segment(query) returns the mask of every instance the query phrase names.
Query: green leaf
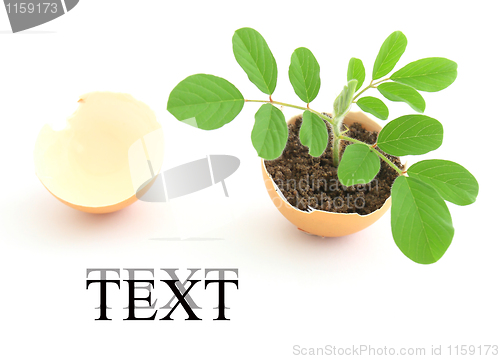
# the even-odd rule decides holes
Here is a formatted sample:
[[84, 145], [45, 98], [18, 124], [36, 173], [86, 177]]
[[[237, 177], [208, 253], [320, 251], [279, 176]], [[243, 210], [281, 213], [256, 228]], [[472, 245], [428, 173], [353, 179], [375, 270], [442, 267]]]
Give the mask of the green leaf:
[[387, 120], [389, 115], [389, 111], [386, 105], [379, 99], [374, 97], [367, 96], [357, 100], [356, 103], [363, 111], [370, 113], [382, 120]]
[[365, 79], [365, 69], [363, 64], [361, 60], [356, 58], [351, 58], [348, 65], [347, 80], [348, 81], [355, 79], [358, 81], [355, 91], [358, 91], [361, 87]]
[[416, 179], [410, 177], [400, 176], [395, 180], [391, 190], [392, 203], [391, 214], [391, 224], [393, 237], [400, 250], [410, 259], [421, 264], [429, 264], [438, 261], [446, 251], [451, 243], [454, 233], [452, 221], [449, 211], [444, 201], [432, 187]]
[[286, 145], [288, 137], [288, 129], [285, 118], [281, 110], [268, 103], [262, 105], [255, 115], [255, 123], [251, 135], [252, 143], [259, 156], [267, 160], [272, 160], [278, 158], [282, 153]]
[[397, 63], [404, 52], [406, 48], [407, 44], [407, 40], [404, 34], [400, 31], [395, 31], [385, 40], [380, 49], [374, 64], [372, 75], [372, 79], [375, 80], [380, 78], [388, 74], [394, 67]]
[[440, 122], [434, 119], [424, 115], [404, 115], [390, 122], [379, 132], [377, 143], [380, 149], [387, 153], [395, 156], [416, 155], [424, 154], [440, 147], [443, 137], [443, 128]]
[[320, 81], [320, 66], [311, 51], [306, 48], [302, 47], [296, 49], [291, 56], [291, 61], [289, 69], [289, 78], [295, 92], [300, 99], [305, 102], [308, 103], [312, 102], [316, 97], [319, 91], [321, 82]]
[[249, 80], [253, 83], [265, 94], [272, 95], [275, 89], [277, 80], [277, 65], [273, 55], [262, 35], [255, 30], [250, 28], [241, 28], [235, 32], [232, 39], [233, 51], [235, 57], [238, 63], [248, 75]]
[[328, 131], [325, 122], [317, 115], [307, 110], [306, 110], [303, 115], [302, 125], [301, 126], [299, 136], [301, 143], [309, 148], [309, 154], [314, 157], [318, 157], [322, 155], [326, 148], [328, 143]]
[[344, 186], [351, 186], [357, 184], [365, 184], [371, 182], [380, 170], [380, 160], [377, 155], [370, 150], [369, 146], [360, 144], [351, 144], [346, 147], [339, 165], [337, 174], [340, 181]]
[[353, 79], [354, 80], [350, 80], [346, 86], [344, 86], [343, 90], [334, 101], [334, 114], [335, 118], [341, 118], [343, 119], [348, 112], [350, 108], [357, 84], [357, 80]]
[[425, 108], [425, 101], [421, 95], [413, 88], [409, 86], [397, 83], [392, 82], [390, 83], [383, 83], [377, 86], [377, 88], [382, 95], [386, 98], [392, 101], [399, 102], [404, 102], [408, 104], [411, 108], [420, 113], [424, 112]]
[[408, 85], [420, 91], [436, 92], [444, 89], [453, 83], [457, 76], [457, 64], [454, 62], [445, 58], [435, 57], [431, 58], [426, 58], [412, 62], [392, 74], [391, 80]]
[[466, 169], [462, 166], [454, 162], [445, 160], [423, 160], [412, 165], [407, 171], [409, 176], [417, 179], [431, 186], [440, 194], [443, 199], [458, 205], [468, 205], [474, 203], [478, 194], [479, 188], [478, 183], [474, 176]]
[[211, 130], [219, 128], [233, 120], [239, 113], [243, 107], [244, 103], [244, 98], [237, 88], [225, 79], [211, 75], [203, 74], [197, 74], [188, 77], [179, 83], [171, 92], [168, 101], [167, 110], [180, 121], [205, 130]]

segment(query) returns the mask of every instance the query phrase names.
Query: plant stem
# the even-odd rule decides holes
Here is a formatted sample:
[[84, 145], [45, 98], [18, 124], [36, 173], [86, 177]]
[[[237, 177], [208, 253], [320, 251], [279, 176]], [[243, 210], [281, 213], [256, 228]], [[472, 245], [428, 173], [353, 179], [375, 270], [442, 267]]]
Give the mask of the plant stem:
[[334, 142], [332, 147], [333, 155], [332, 154], [333, 160], [333, 165], [334, 167], [338, 167], [340, 160], [340, 145], [341, 139], [340, 135], [334, 137]]
[[[308, 110], [314, 113], [331, 124], [333, 128], [334, 133], [333, 156], [333, 165], [337, 168], [339, 164], [340, 146], [340, 140], [345, 140], [351, 142], [368, 146], [374, 153], [384, 161], [400, 175], [404, 173], [384, 155], [373, 147], [361, 141], [343, 135], [336, 130], [336, 126], [334, 124], [333, 119], [318, 112], [309, 108], [294, 105], [276, 101], [272, 100], [249, 100], [245, 99], [245, 102], [264, 103], [269, 103], [278, 105], [288, 107], [294, 108], [302, 110]], [[358, 95], [377, 84], [389, 80], [388, 78], [379, 81], [376, 83], [371, 82], [369, 86], [362, 90]]]
[[391, 80], [389, 79], [391, 78], [386, 78], [384, 79], [383, 79], [374, 83], [373, 80], [372, 80], [368, 86], [363, 89], [356, 95], [355, 96], [352, 101], [354, 102], [358, 97], [366, 91], [371, 88], [375, 88], [377, 86], [374, 86], [383, 82]]
[[340, 117], [334, 116], [332, 129], [334, 134], [334, 140], [332, 146], [332, 154], [333, 166], [337, 168], [340, 162], [340, 146], [341, 140], [340, 142], [341, 129], [343, 122], [344, 116]]
[[[340, 131], [343, 121], [343, 116], [340, 120], [335, 116], [333, 122], [334, 122], [335, 138], [333, 145], [333, 163], [334, 167], [338, 167], [340, 160], [340, 139], [346, 136], [341, 136]], [[356, 103], [356, 99], [362, 94], [371, 88], [375, 88], [377, 84], [390, 80], [389, 77], [375, 82], [371, 80], [369, 85], [360, 91], [357, 95], [352, 98], [351, 103]], [[399, 169], [395, 166], [384, 156], [376, 150], [372, 149], [382, 158], [400, 173]]]
[[372, 146], [367, 144], [364, 142], [348, 137], [349, 136], [340, 135], [339, 139], [345, 140], [351, 142], [358, 144], [362, 144], [368, 146], [372, 152], [373, 152], [384, 161], [400, 175], [402, 175], [403, 171], [401, 170], [384, 155], [382, 153]]
[[333, 123], [331, 118], [327, 116], [326, 116], [321, 113], [310, 108], [303, 107], [285, 103], [276, 101], [264, 100], [249, 100], [245, 99], [245, 102], [265, 103], [269, 103], [278, 105], [288, 107], [299, 109], [304, 111], [307, 110], [312, 111], [310, 112], [314, 113], [323, 119], [330, 123]]

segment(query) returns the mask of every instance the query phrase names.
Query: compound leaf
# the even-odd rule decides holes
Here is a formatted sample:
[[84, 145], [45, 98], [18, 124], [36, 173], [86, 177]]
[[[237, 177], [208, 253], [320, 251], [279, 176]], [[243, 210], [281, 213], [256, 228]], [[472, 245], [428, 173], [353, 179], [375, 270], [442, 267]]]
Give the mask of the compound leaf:
[[358, 81], [357, 84], [355, 91], [358, 91], [361, 87], [365, 79], [365, 69], [362, 60], [355, 58], [351, 58], [348, 65], [347, 77], [347, 81], [354, 79]]
[[444, 199], [458, 205], [468, 205], [474, 203], [478, 194], [479, 188], [478, 183], [474, 176], [466, 169], [462, 166], [454, 162], [446, 160], [423, 160], [412, 165], [407, 171], [409, 176], [417, 179], [433, 187], [440, 195]]
[[312, 102], [316, 97], [319, 91], [321, 82], [320, 79], [320, 67], [312, 52], [306, 48], [302, 47], [296, 49], [291, 56], [291, 61], [289, 69], [289, 78], [295, 92], [300, 99], [305, 102], [308, 103]]
[[285, 118], [281, 110], [268, 103], [262, 105], [255, 115], [255, 123], [251, 135], [252, 144], [261, 158], [268, 160], [272, 160], [278, 158], [282, 153], [286, 145], [288, 137], [288, 129]]
[[453, 83], [457, 76], [457, 65], [455, 62], [445, 58], [435, 57], [430, 58], [426, 58], [412, 62], [402, 68], [391, 75], [390, 79], [396, 82], [403, 83], [421, 91], [436, 92], [444, 89]]
[[249, 80], [253, 83], [265, 94], [272, 95], [275, 89], [277, 81], [277, 66], [276, 61], [264, 38], [256, 30], [249, 28], [241, 28], [235, 32], [232, 39], [233, 51], [235, 57], [238, 63], [248, 75]]
[[357, 100], [356, 103], [363, 111], [370, 113], [382, 120], [387, 120], [389, 115], [389, 111], [386, 105], [379, 99], [371, 96], [367, 96]]
[[407, 40], [404, 34], [400, 31], [395, 31], [385, 40], [380, 49], [375, 61], [372, 74], [372, 79], [375, 80], [380, 78], [388, 74], [395, 66], [404, 52], [406, 48], [407, 44]]
[[429, 264], [438, 261], [445, 253], [452, 241], [454, 231], [451, 216], [445, 202], [432, 187], [414, 178], [399, 176], [395, 181], [391, 190], [392, 203], [391, 214], [391, 224], [393, 237], [397, 246], [410, 259], [421, 264]]
[[244, 103], [244, 98], [237, 88], [225, 79], [211, 75], [203, 74], [197, 74], [188, 77], [179, 83], [171, 92], [168, 100], [167, 109], [170, 113], [180, 121], [205, 130], [211, 130], [219, 128], [233, 120], [239, 113], [243, 107]]
[[318, 157], [322, 155], [326, 148], [328, 143], [328, 133], [325, 122], [317, 115], [307, 110], [304, 112], [301, 126], [299, 136], [301, 143], [309, 148], [309, 154], [314, 157]]
[[377, 86], [377, 88], [382, 95], [389, 100], [397, 102], [404, 102], [408, 104], [411, 108], [418, 112], [423, 113], [425, 109], [425, 101], [421, 95], [413, 88], [409, 86], [402, 84], [392, 82], [388, 83], [383, 83]]
[[338, 168], [338, 177], [343, 186], [351, 186], [357, 184], [365, 184], [371, 182], [380, 170], [380, 160], [378, 156], [370, 150], [369, 146], [360, 144], [352, 144], [347, 146], [342, 156], [342, 158]]
[[440, 147], [443, 137], [443, 128], [440, 122], [434, 119], [424, 115], [404, 115], [390, 122], [379, 132], [377, 143], [380, 149], [387, 153], [395, 156], [416, 155], [424, 154]]

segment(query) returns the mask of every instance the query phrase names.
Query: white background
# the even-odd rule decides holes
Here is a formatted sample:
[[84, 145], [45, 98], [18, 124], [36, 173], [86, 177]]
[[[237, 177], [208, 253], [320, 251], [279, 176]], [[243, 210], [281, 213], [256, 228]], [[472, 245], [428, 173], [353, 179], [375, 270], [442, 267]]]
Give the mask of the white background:
[[[370, 345], [377, 347], [424, 347], [439, 346], [460, 345], [500, 345], [498, 199], [498, 92], [498, 8], [495, 1], [394, 1], [295, 1], [277, 2], [161, 1], [85, 0], [61, 18], [19, 34], [11, 34], [6, 12], [0, 8], [0, 103], [2, 167], [0, 213], [0, 358], [142, 358], [294, 358], [293, 345], [304, 347]], [[180, 81], [193, 73], [211, 73], [232, 81], [248, 99], [266, 98], [248, 80], [232, 56], [231, 38], [236, 28], [252, 26], [265, 37], [278, 63], [278, 85], [273, 99], [300, 104], [287, 77], [290, 55], [296, 47], [308, 46], [321, 64], [322, 87], [311, 108], [330, 112], [334, 97], [344, 85], [349, 57], [361, 57], [369, 74], [381, 43], [394, 30], [404, 31], [409, 44], [399, 66], [427, 56], [444, 56], [458, 62], [458, 78], [450, 88], [438, 93], [423, 93], [427, 103], [426, 114], [440, 120], [446, 129], [443, 147], [421, 158], [442, 158], [458, 162], [470, 170], [480, 182], [478, 202], [465, 208], [449, 204], [456, 233], [448, 252], [438, 263], [426, 266], [413, 263], [402, 254], [392, 240], [389, 214], [363, 232], [342, 238], [324, 239], [303, 235], [280, 215], [266, 194], [260, 171], [260, 162], [251, 144], [250, 134], [257, 105], [247, 104], [235, 121], [218, 131], [204, 132], [178, 122], [165, 110], [169, 92]], [[45, 190], [34, 174], [33, 149], [38, 132], [46, 122], [63, 121], [75, 108], [79, 95], [94, 90], [124, 91], [147, 103], [156, 113], [166, 137], [164, 170], [212, 154], [230, 154], [241, 158], [241, 167], [226, 183], [238, 217], [228, 225], [206, 234], [221, 241], [170, 241], [149, 239], [168, 235], [170, 205], [135, 204], [119, 212], [100, 216], [81, 213], [62, 205]], [[111, 290], [111, 322], [96, 321], [97, 288], [85, 290], [86, 269], [91, 267], [146, 268], [237, 267], [240, 271], [240, 289], [228, 288], [229, 322], [215, 322], [216, 289], [193, 288], [193, 297], [204, 309], [198, 312], [203, 321], [186, 322], [181, 308], [175, 321], [123, 322], [127, 285]], [[390, 103], [391, 118], [413, 112], [405, 103]], [[162, 306], [170, 297], [168, 293], [158, 299]], [[297, 112], [285, 109], [286, 118]], [[166, 278], [158, 271], [156, 279]]]

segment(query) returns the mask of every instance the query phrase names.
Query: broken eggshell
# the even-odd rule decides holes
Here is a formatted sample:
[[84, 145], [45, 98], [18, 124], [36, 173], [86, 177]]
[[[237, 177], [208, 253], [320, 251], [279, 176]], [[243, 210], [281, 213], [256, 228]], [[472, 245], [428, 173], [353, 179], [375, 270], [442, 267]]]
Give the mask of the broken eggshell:
[[138, 199], [137, 192], [147, 190], [160, 170], [163, 159], [164, 140], [161, 126], [157, 121], [154, 113], [147, 105], [128, 94], [108, 92], [93, 92], [80, 96], [78, 109], [66, 121], [66, 128], [57, 131], [47, 124], [41, 129], [35, 145], [34, 156], [36, 174], [47, 190], [62, 202], [71, 207], [85, 212], [96, 213], [105, 213], [117, 211], [133, 203]]
[[[313, 209], [309, 212], [302, 211], [294, 207], [288, 203], [275, 184], [268, 172], [263, 159], [261, 162], [262, 172], [266, 188], [269, 195], [274, 204], [283, 215], [286, 218], [300, 230], [310, 234], [325, 237], [339, 237], [355, 233], [366, 228], [381, 218], [384, 213], [390, 208], [391, 202], [390, 196], [381, 208], [367, 215], [360, 215], [356, 213], [336, 213]], [[379, 132], [382, 129], [380, 125], [361, 112], [351, 112], [344, 118], [344, 123], [349, 126], [355, 122], [359, 122], [366, 130]], [[302, 115], [298, 115], [291, 118], [287, 124], [292, 124]]]

